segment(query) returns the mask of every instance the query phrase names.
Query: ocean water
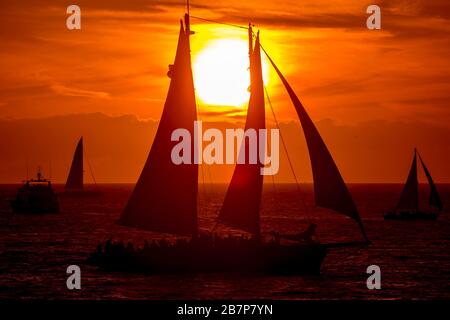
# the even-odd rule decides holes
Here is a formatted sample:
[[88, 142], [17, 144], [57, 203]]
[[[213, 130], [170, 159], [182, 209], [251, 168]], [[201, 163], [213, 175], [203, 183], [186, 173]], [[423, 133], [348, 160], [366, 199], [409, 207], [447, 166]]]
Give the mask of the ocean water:
[[[372, 245], [364, 248], [344, 248], [332, 250], [325, 259], [320, 276], [269, 276], [254, 274], [149, 275], [114, 272], [108, 272], [86, 263], [86, 258], [99, 242], [110, 238], [142, 244], [144, 239], [161, 238], [162, 235], [123, 227], [115, 224], [132, 190], [132, 185], [101, 185], [103, 196], [96, 198], [60, 198], [62, 214], [53, 215], [12, 215], [7, 199], [13, 197], [18, 186], [0, 185], [0, 299], [225, 299], [250, 299], [254, 298], [277, 299], [450, 299], [450, 219], [448, 214], [441, 215], [437, 221], [384, 221], [381, 214], [394, 206], [401, 190], [401, 185], [357, 184], [349, 186], [360, 211]], [[323, 242], [362, 240], [357, 224], [347, 218], [313, 206], [312, 185], [302, 185], [300, 194], [293, 185], [276, 185], [266, 184], [264, 188], [261, 218], [263, 231], [299, 232], [312, 222], [318, 224], [318, 237]], [[212, 229], [226, 189], [223, 185], [200, 185], [199, 203], [200, 228], [206, 230]], [[81, 267], [82, 290], [69, 291], [66, 286], [66, 267], [74, 264]], [[367, 277], [366, 270], [369, 265], [378, 265], [381, 269], [381, 290], [368, 290], [366, 284]], [[438, 185], [445, 207], [450, 208], [450, 185]], [[421, 186], [422, 199], [426, 200], [426, 186]], [[224, 228], [218, 228], [222, 232], [232, 232]]]

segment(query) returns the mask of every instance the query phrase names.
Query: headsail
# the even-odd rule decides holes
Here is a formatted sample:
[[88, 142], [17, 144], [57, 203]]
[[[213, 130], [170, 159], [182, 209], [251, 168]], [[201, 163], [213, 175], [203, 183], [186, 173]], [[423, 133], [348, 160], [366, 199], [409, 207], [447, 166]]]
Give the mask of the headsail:
[[396, 210], [418, 210], [419, 204], [418, 184], [417, 169], [417, 159], [416, 150], [414, 150], [414, 155], [410, 170], [405, 184], [401, 194], [400, 199], [397, 205]]
[[[252, 233], [259, 237], [260, 233], [260, 217], [259, 212], [260, 208], [263, 178], [260, 171], [263, 166], [258, 160], [255, 164], [249, 163], [249, 146], [244, 137], [240, 152], [245, 152], [246, 160], [244, 164], [237, 164], [222, 207], [220, 212], [218, 221], [223, 223]], [[258, 34], [253, 51], [250, 44], [251, 53], [250, 74], [251, 81], [250, 90], [251, 94], [247, 114], [245, 130], [252, 129], [256, 130], [256, 142], [259, 141], [258, 130], [265, 128], [265, 115], [264, 92], [261, 63], [260, 43]], [[259, 155], [259, 142], [257, 149]]]
[[171, 135], [174, 130], [183, 128], [189, 131], [191, 135], [191, 150], [194, 150], [194, 122], [197, 118], [194, 88], [191, 65], [189, 38], [190, 34], [188, 19], [186, 19], [186, 31], [181, 23], [177, 50], [174, 64], [169, 72], [171, 81], [163, 112], [156, 135], [147, 160], [138, 181], [120, 218], [119, 223], [123, 225], [154, 231], [178, 234], [197, 234], [197, 212], [198, 164], [183, 164], [177, 165], [172, 162], [171, 155], [171, 150], [179, 142], [171, 141]]
[[65, 185], [65, 189], [83, 189], [83, 137], [81, 137], [79, 141], [75, 150], [71, 166], [67, 180]]
[[359, 213], [348, 189], [330, 153], [318, 131], [299, 99], [281, 72], [265, 51], [267, 56], [284, 85], [294, 105], [301, 123], [308, 147], [313, 175], [314, 185], [315, 205], [330, 209], [347, 216], [358, 222], [364, 237], [368, 241]]
[[438, 192], [435, 184], [428, 169], [425, 164], [421, 157], [420, 153], [419, 156], [420, 161], [425, 173], [430, 187], [429, 204], [432, 207], [434, 207], [441, 211], [443, 210], [443, 205]]

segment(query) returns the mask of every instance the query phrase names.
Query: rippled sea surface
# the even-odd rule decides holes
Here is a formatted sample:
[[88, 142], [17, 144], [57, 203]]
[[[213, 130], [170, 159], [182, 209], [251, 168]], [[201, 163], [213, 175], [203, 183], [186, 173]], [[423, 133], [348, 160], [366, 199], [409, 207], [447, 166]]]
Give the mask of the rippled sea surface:
[[[450, 219], [448, 214], [441, 215], [437, 221], [383, 221], [381, 214], [395, 205], [401, 189], [401, 185], [350, 185], [350, 189], [359, 208], [372, 245], [366, 248], [345, 248], [332, 250], [325, 259], [320, 276], [297, 276], [281, 277], [245, 274], [149, 275], [107, 272], [87, 264], [85, 260], [98, 243], [110, 238], [142, 244], [145, 239], [161, 238], [160, 234], [129, 229], [115, 224], [132, 190], [132, 185], [102, 185], [103, 196], [96, 198], [60, 198], [62, 214], [52, 215], [12, 215], [7, 200], [13, 196], [18, 186], [0, 185], [0, 299], [215, 299], [224, 298], [236, 299], [245, 298], [288, 299], [450, 299]], [[267, 185], [264, 189], [261, 218], [263, 231], [298, 232], [314, 221], [318, 226], [318, 236], [322, 242], [361, 240], [357, 224], [345, 217], [319, 209], [314, 208], [311, 185], [302, 186], [301, 195], [293, 185]], [[215, 225], [215, 218], [224, 196], [225, 186], [217, 185], [200, 186], [199, 196], [200, 229], [209, 230]], [[82, 274], [82, 291], [69, 291], [66, 287], [66, 267], [74, 264], [80, 266]], [[370, 265], [378, 265], [381, 269], [381, 290], [368, 290], [366, 286], [366, 268]], [[438, 185], [445, 206], [450, 209], [450, 185]], [[423, 192], [426, 200], [426, 187], [422, 186]], [[226, 233], [232, 231], [221, 229]]]

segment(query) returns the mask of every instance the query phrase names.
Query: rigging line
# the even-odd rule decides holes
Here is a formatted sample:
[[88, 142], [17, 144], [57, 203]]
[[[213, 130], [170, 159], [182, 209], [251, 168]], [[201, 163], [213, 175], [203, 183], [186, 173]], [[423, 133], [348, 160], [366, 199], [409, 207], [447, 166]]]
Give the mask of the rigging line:
[[201, 166], [202, 184], [202, 191], [205, 198], [206, 198], [206, 189], [205, 178], [204, 167], [203, 163], [199, 166]]
[[276, 175], [271, 175], [272, 179], [272, 185], [273, 191], [272, 202], [275, 207], [276, 201], [276, 197], [277, 191], [275, 183], [275, 178], [274, 176]]
[[[201, 168], [202, 182], [202, 191], [204, 199], [207, 201], [207, 194], [205, 182], [205, 178], [204, 165], [205, 165], [202, 160], [202, 164], [198, 166], [202, 167]], [[199, 112], [200, 106], [197, 100], [197, 98], [195, 86], [194, 85], [194, 90], [195, 106], [196, 110], [197, 120], [201, 120], [199, 118]], [[199, 201], [199, 194], [197, 191], [197, 201]], [[203, 157], [203, 155], [199, 155], [202, 157]], [[203, 143], [201, 140], [200, 143]], [[194, 137], [197, 138], [198, 140], [198, 137]]]
[[221, 200], [220, 187], [220, 182], [215, 183], [215, 182], [212, 171], [213, 171], [211, 166], [208, 166], [208, 171], [210, 183], [210, 188], [209, 188], [211, 196], [210, 197], [211, 201], [210, 206], [211, 204], [211, 212], [215, 212], [215, 208], [220, 208], [222, 204], [220, 198]]
[[[201, 167], [202, 185], [202, 190], [203, 196], [206, 201], [207, 197], [207, 194], [205, 180], [204, 164], [202, 160], [201, 166], [200, 164], [199, 167]], [[198, 116], [199, 114], [199, 105], [196, 99], [195, 104], [197, 116], [197, 120], [200, 120]], [[198, 139], [198, 137], [196, 137], [194, 138]], [[204, 155], [200, 155], [201, 157]], [[202, 141], [199, 142], [202, 143]], [[198, 199], [198, 194], [197, 197]]]
[[86, 161], [88, 165], [91, 176], [96, 187], [98, 190], [98, 186], [94, 175], [93, 172], [89, 159], [86, 149], [84, 150], [86, 157]]
[[[260, 41], [260, 47], [268, 58], [271, 60], [267, 52], [262, 45]], [[256, 38], [256, 35], [254, 31], [252, 31], [254, 37], [255, 36]]]
[[[211, 203], [215, 197], [216, 193], [213, 186], [213, 180], [211, 172], [210, 166], [205, 164], [202, 162], [201, 166], [202, 182], [202, 192], [205, 199], [206, 202], [207, 200], [210, 204]], [[208, 191], [206, 187], [205, 178], [208, 178], [209, 175], [209, 181], [210, 179], [209, 188], [209, 194], [208, 196]], [[215, 232], [218, 226], [219, 223], [218, 220], [211, 231], [211, 234]], [[199, 114], [200, 104], [196, 102], [196, 107], [197, 115]], [[206, 165], [207, 177], [204, 170]], [[202, 207], [206, 208], [206, 205]], [[208, 197], [209, 195], [209, 199], [208, 201]]]
[[235, 24], [227, 23], [215, 20], [203, 18], [191, 15], [188, 16], [190, 17], [199, 20], [205, 21], [228, 26], [237, 28], [244, 29], [248, 30], [248, 27]]
[[[205, 191], [205, 179], [204, 174], [203, 161], [199, 167], [201, 167], [202, 183], [202, 189], [204, 193]], [[199, 110], [197, 102], [195, 102], [197, 117], [197, 121], [198, 119], [198, 114], [199, 114], [198, 110]], [[194, 151], [198, 153], [198, 150], [194, 150]], [[196, 139], [198, 139], [198, 137], [193, 137]]]
[[211, 197], [213, 197], [214, 199], [215, 193], [213, 186], [213, 180], [211, 172], [211, 168], [208, 164], [207, 169], [209, 180], [209, 191], [211, 195]]
[[[293, 165], [288, 152], [287, 147], [280, 128], [279, 123], [275, 114], [270, 97], [269, 96], [268, 91], [266, 86], [264, 86], [265, 93], [276, 125], [279, 131], [281, 140], [282, 142], [283, 148], [285, 151], [288, 161], [291, 170], [295, 181], [297, 192], [298, 192], [300, 201], [306, 212], [307, 210], [306, 204], [304, 202], [303, 197], [303, 193], [300, 187], [297, 176], [296, 176]], [[305, 217], [309, 220], [309, 216]]]

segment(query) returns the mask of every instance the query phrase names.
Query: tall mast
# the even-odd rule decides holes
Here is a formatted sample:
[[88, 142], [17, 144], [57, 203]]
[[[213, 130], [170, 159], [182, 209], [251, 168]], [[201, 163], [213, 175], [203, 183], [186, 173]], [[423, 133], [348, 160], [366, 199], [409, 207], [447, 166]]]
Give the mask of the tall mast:
[[417, 173], [417, 149], [415, 146], [414, 151], [415, 166], [416, 174], [416, 185], [417, 195], [415, 200], [415, 204], [416, 210], [417, 212], [419, 209], [419, 190], [418, 192], [419, 187], [419, 183]]
[[253, 43], [252, 39], [253, 37], [253, 33], [252, 29], [251, 22], [249, 22], [248, 32], [249, 44], [249, 54], [250, 68], [251, 66], [251, 58], [253, 50]]
[[189, 0], [187, 0], [186, 6], [187, 6], [185, 17], [186, 33], [189, 37], [190, 35], [190, 7]]
[[189, 14], [186, 13], [185, 16], [185, 23], [186, 31], [186, 35], [189, 37], [191, 33], [190, 32], [190, 23]]

